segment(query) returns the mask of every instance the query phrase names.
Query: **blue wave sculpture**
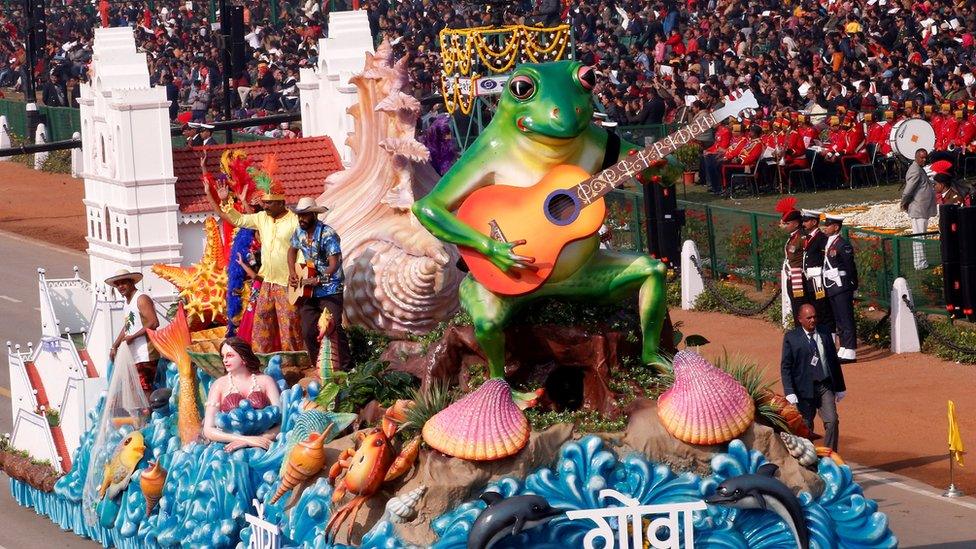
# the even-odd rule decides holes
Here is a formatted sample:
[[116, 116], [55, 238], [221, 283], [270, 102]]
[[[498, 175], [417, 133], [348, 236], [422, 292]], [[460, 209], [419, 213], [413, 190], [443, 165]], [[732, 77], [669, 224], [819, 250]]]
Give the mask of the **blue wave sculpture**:
[[[321, 549], [348, 547], [324, 542], [324, 527], [331, 515], [332, 486], [322, 477], [303, 491], [294, 506], [285, 511], [286, 497], [271, 505], [270, 500], [277, 487], [289, 432], [305, 424], [300, 406], [306, 395], [298, 387], [281, 392], [281, 433], [267, 452], [252, 448], [226, 453], [222, 444], [193, 443], [181, 448], [173, 415], [166, 410], [155, 412], [144, 432], [147, 449], [136, 475], [153, 459], [169, 471], [161, 500], [148, 517], [138, 481], [131, 482], [112, 511], [111, 527], [85, 524], [81, 508], [81, 495], [95, 432], [86, 432], [73, 460], [75, 467], [55, 484], [55, 492], [48, 494], [11, 479], [11, 493], [18, 502], [48, 516], [61, 527], [110, 547], [247, 547], [252, 532], [243, 518], [255, 499], [265, 502], [264, 519], [282, 528], [282, 546]], [[729, 443], [726, 453], [715, 455], [710, 462], [712, 474], [707, 477], [673, 471], [636, 453], [619, 458], [600, 438], [591, 435], [563, 445], [554, 466], [537, 470], [523, 479], [505, 477], [485, 487], [506, 497], [523, 494], [536, 494], [563, 510], [583, 510], [615, 505], [600, 498], [600, 490], [613, 489], [646, 505], [697, 501], [712, 495], [721, 482], [734, 476], [755, 473], [766, 460], [761, 453], [747, 448], [739, 439]], [[819, 461], [818, 472], [826, 487], [818, 497], [802, 492], [799, 497], [810, 533], [811, 547], [822, 549], [837, 547], [894, 548], [898, 542], [875, 502], [864, 497], [850, 470], [826, 458]], [[693, 514], [694, 540], [700, 547], [722, 548], [793, 549], [793, 537], [787, 525], [773, 512], [713, 506]], [[595, 524], [559, 517], [541, 527], [501, 540], [500, 548], [577, 548]], [[433, 549], [465, 548], [469, 530], [487, 504], [478, 499], [461, 504], [432, 521], [431, 528], [437, 537]], [[394, 525], [384, 518], [361, 539], [361, 549], [404, 549], [409, 546], [396, 535]], [[167, 371], [168, 384], [175, 386], [174, 367]], [[91, 411], [92, 425], [100, 410]]]

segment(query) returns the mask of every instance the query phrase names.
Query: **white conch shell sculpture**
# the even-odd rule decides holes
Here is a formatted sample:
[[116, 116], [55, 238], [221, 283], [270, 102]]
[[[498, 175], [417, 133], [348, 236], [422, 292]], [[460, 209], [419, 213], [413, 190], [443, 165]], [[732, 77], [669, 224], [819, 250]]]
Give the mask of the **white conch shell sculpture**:
[[427, 491], [427, 486], [421, 486], [403, 495], [392, 498], [388, 501], [385, 507], [388, 518], [391, 522], [398, 523], [403, 523], [411, 521], [416, 517], [418, 504]]
[[429, 163], [429, 151], [413, 137], [421, 103], [401, 90], [408, 82], [404, 58], [391, 66], [391, 48], [385, 41], [374, 54], [367, 54], [364, 71], [349, 80], [358, 88], [359, 102], [348, 110], [354, 121], [354, 129], [346, 142], [354, 152], [355, 162], [349, 169], [331, 175], [326, 182], [325, 191], [316, 201], [331, 208], [324, 220], [341, 235], [345, 281], [345, 314], [349, 323], [388, 333], [425, 333], [458, 310], [457, 288], [464, 274], [457, 269], [458, 254], [456, 248], [442, 243], [419, 224], [410, 209], [415, 199], [424, 196], [440, 179]]
[[816, 464], [819, 459], [814, 444], [808, 439], [785, 432], [781, 432], [780, 435], [789, 453], [804, 467], [808, 467]]

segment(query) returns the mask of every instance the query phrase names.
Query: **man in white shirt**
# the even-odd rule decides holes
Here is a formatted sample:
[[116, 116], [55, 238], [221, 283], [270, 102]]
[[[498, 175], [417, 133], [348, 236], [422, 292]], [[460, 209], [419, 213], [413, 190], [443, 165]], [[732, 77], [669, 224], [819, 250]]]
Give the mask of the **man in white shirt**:
[[138, 290], [135, 285], [144, 277], [141, 273], [128, 271], [123, 269], [105, 280], [106, 285], [115, 287], [125, 299], [123, 326], [113, 344], [110, 353], [110, 359], [114, 361], [118, 349], [123, 343], [127, 344], [135, 364], [143, 391], [148, 395], [152, 391], [156, 372], [156, 361], [153, 357], [156, 353], [150, 348], [145, 330], [158, 328], [159, 322], [152, 300], [148, 295]]

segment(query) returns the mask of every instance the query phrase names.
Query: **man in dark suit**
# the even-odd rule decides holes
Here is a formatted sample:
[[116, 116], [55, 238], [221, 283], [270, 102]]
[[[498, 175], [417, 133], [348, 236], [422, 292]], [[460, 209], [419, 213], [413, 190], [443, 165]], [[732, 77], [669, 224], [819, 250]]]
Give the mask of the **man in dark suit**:
[[833, 317], [840, 346], [837, 353], [840, 361], [851, 362], [856, 361], [856, 344], [855, 320], [853, 307], [854, 293], [858, 287], [858, 277], [853, 248], [850, 242], [840, 234], [843, 218], [827, 214], [822, 232], [827, 235], [823, 267], [824, 285]]
[[799, 310], [799, 326], [786, 333], [783, 344], [781, 363], [781, 379], [787, 400], [797, 406], [809, 428], [813, 431], [813, 422], [818, 410], [825, 428], [825, 445], [838, 451], [839, 421], [836, 404], [846, 396], [846, 387], [836, 349], [830, 332], [824, 326], [818, 326], [815, 307], [805, 303]]

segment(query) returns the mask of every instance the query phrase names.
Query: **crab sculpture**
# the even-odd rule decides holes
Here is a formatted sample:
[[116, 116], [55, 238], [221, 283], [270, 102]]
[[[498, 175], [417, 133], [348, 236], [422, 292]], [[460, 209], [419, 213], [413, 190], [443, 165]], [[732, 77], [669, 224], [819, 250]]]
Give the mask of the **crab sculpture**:
[[347, 539], [351, 534], [356, 513], [367, 500], [380, 489], [383, 483], [397, 479], [411, 469], [418, 457], [421, 441], [419, 435], [405, 443], [400, 450], [396, 451], [393, 439], [405, 419], [406, 411], [415, 404], [409, 400], [399, 400], [386, 411], [379, 427], [361, 431], [357, 434], [355, 447], [344, 450], [329, 471], [329, 482], [334, 488], [332, 500], [333, 506], [339, 505], [348, 493], [355, 494], [354, 499], [334, 510], [326, 527], [326, 540], [332, 541], [344, 522], [348, 520]]

